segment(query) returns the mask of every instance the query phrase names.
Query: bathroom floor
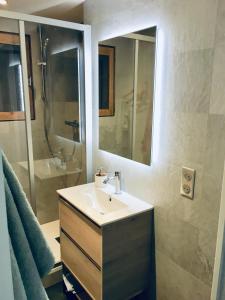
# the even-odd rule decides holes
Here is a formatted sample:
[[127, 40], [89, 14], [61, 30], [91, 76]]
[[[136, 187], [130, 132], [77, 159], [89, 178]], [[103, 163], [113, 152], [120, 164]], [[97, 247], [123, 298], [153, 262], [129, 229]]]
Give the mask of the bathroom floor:
[[46, 289], [49, 299], [50, 300], [91, 300], [91, 299], [86, 293], [82, 293], [76, 296], [74, 295], [73, 297], [73, 295], [69, 297], [68, 295], [68, 297], [64, 294], [63, 289], [63, 285], [61, 281], [53, 286]]
[[58, 283], [53, 286], [46, 289], [49, 299], [50, 300], [67, 300], [67, 298], [64, 293], [63, 290], [63, 286], [61, 282], [59, 283]]
[[[80, 294], [80, 295], [69, 297], [67, 298], [63, 291], [63, 285], [61, 281], [60, 283], [58, 283], [53, 286], [46, 289], [49, 299], [50, 300], [91, 300], [91, 298], [85, 293]], [[139, 295], [132, 299], [133, 300], [144, 300], [146, 299], [144, 295]]]
[[61, 262], [60, 245], [56, 238], [58, 238], [60, 234], [59, 225], [59, 220], [57, 220], [55, 221], [43, 224], [41, 226], [42, 231], [45, 237], [48, 242], [50, 248], [55, 258], [55, 260], [56, 264]]

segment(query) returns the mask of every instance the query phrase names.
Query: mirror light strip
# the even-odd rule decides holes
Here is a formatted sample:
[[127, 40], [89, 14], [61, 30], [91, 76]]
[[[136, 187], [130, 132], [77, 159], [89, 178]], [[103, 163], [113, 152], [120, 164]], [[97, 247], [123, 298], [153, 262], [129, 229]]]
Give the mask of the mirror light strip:
[[132, 154], [131, 158], [134, 159], [135, 154], [136, 136], [136, 118], [137, 100], [137, 93], [138, 75], [138, 65], [139, 47], [139, 40], [135, 40], [135, 52], [134, 69], [134, 92], [133, 109], [133, 114], [132, 131]]
[[156, 38], [154, 37], [144, 35], [132, 33], [128, 34], [122, 36], [125, 38], [128, 38], [137, 40], [142, 41], [151, 42], [155, 43], [156, 42]]

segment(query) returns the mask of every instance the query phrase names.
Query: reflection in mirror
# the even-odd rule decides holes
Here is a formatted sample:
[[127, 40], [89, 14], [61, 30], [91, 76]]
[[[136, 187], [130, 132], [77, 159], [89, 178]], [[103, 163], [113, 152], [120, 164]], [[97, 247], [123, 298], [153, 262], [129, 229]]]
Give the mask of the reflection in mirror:
[[62, 28], [43, 25], [40, 25], [38, 30], [40, 34], [41, 48], [41, 57], [44, 63], [41, 67], [42, 73], [42, 97], [45, 104], [44, 108], [46, 118], [44, 122], [50, 143], [55, 145], [55, 137], [57, 136], [61, 138], [71, 140], [75, 142], [81, 142], [81, 134], [80, 113], [81, 109], [80, 104], [81, 96], [80, 94], [82, 82], [80, 80], [83, 63], [83, 33], [72, 30], [66, 30]]
[[54, 124], [55, 128], [55, 133], [60, 136], [66, 138], [71, 139], [71, 132], [72, 134], [72, 140], [79, 142], [80, 141], [79, 128], [79, 68], [78, 70], [79, 62], [79, 48], [75, 48], [52, 54], [50, 59], [51, 65], [51, 71], [55, 78], [54, 79], [55, 82], [52, 82], [52, 93], [54, 96], [54, 101], [53, 106], [54, 110], [54, 114], [58, 114], [57, 113], [58, 106], [67, 104], [69, 111], [65, 116], [65, 120], [61, 120], [57, 118]]
[[147, 29], [99, 42], [99, 145], [100, 149], [145, 164], [149, 165], [151, 161], [153, 108], [154, 88], [155, 51], [156, 43], [156, 27], [152, 27]]
[[114, 74], [115, 68], [114, 70], [115, 62], [114, 64], [115, 56], [115, 47], [113, 47], [105, 45], [99, 45], [99, 115], [102, 116], [113, 116], [114, 114]]

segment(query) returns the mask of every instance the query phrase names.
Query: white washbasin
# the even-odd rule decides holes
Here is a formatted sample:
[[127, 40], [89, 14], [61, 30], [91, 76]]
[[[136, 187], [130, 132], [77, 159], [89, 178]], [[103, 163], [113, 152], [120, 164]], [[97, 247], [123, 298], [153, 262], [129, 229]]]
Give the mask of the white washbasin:
[[82, 195], [85, 200], [89, 206], [96, 210], [98, 212], [103, 215], [109, 213], [122, 209], [126, 208], [128, 206], [116, 198], [115, 198], [113, 194], [110, 194], [100, 189], [95, 189], [88, 191], [84, 191], [83, 195]]
[[148, 203], [130, 195], [130, 194], [123, 192], [120, 194], [114, 194], [114, 186], [108, 185], [104, 188], [96, 188], [94, 183], [90, 183], [59, 190], [57, 192], [61, 197], [67, 201], [73, 206], [78, 209], [97, 224], [101, 226], [115, 221], [121, 219], [153, 209], [153, 206]]

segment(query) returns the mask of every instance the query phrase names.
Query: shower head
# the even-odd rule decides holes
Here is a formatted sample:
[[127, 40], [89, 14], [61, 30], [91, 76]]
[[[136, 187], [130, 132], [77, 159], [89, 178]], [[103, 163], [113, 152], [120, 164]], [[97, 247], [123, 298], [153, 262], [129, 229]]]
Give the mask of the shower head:
[[44, 41], [44, 48], [46, 48], [48, 44], [49, 40], [49, 38], [46, 38]]
[[40, 49], [41, 54], [42, 58], [40, 59], [45, 60], [44, 58], [48, 43], [49, 43], [49, 38], [45, 37], [46, 35], [46, 31], [44, 26], [39, 24], [37, 28], [37, 31], [39, 35]]

